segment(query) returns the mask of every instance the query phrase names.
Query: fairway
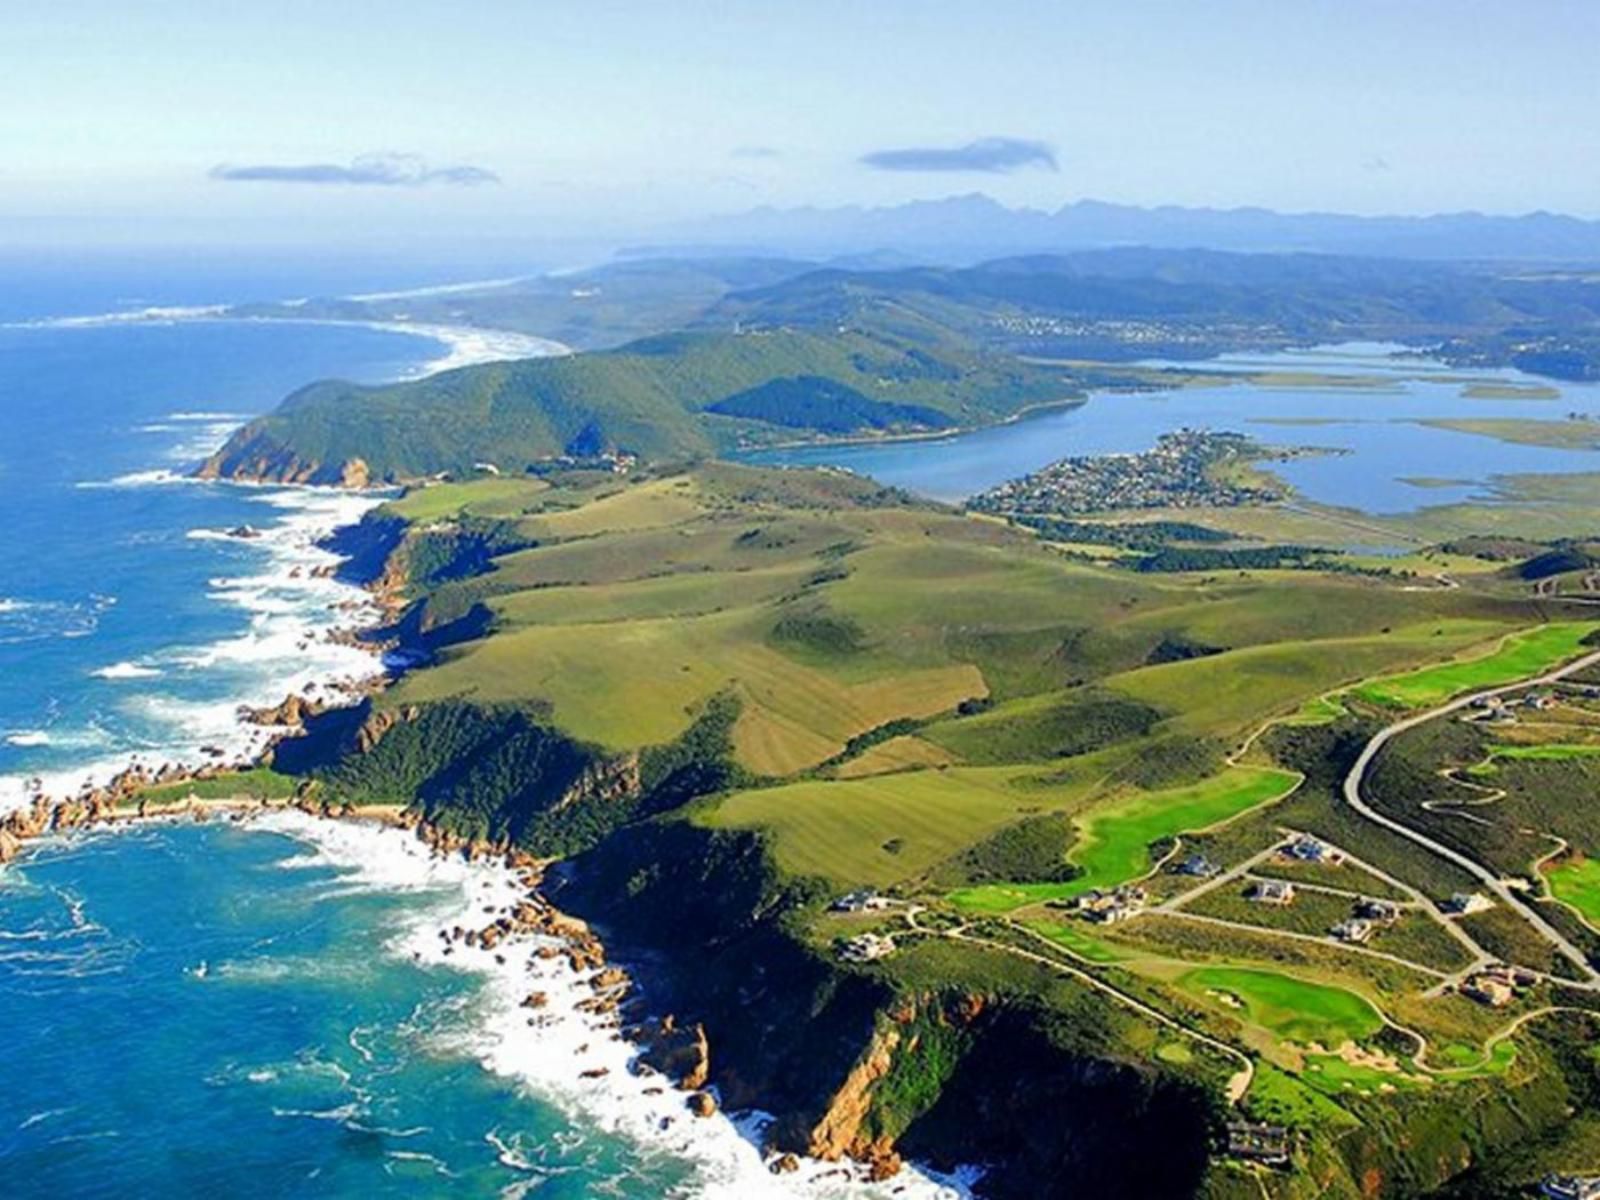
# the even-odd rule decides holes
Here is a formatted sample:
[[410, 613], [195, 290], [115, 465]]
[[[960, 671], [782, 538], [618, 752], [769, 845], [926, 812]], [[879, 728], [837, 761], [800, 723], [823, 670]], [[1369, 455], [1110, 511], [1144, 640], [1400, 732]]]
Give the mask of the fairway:
[[1570, 905], [1590, 921], [1600, 925], [1600, 860], [1583, 858], [1569, 860], [1547, 870], [1545, 874], [1551, 890], [1556, 898]]
[[1385, 1026], [1381, 1016], [1369, 1001], [1345, 989], [1311, 982], [1277, 972], [1227, 967], [1205, 967], [1187, 973], [1177, 981], [1183, 989], [1230, 1012], [1240, 1013], [1254, 1024], [1286, 1040], [1307, 1044], [1314, 1042], [1333, 1050], [1348, 1041], [1359, 1042], [1379, 1032]]
[[1584, 639], [1600, 627], [1588, 622], [1553, 623], [1507, 637], [1491, 652], [1466, 660], [1444, 664], [1365, 684], [1355, 689], [1355, 695], [1370, 702], [1395, 708], [1424, 708], [1439, 704], [1462, 692], [1506, 684], [1538, 675], [1583, 652]]
[[1017, 768], [959, 768], [923, 770], [849, 781], [810, 781], [734, 794], [700, 821], [715, 827], [761, 828], [769, 833], [778, 865], [792, 875], [822, 877], [842, 886], [886, 886], [923, 872], [1034, 808], [1059, 806], [1073, 798], [1069, 789], [1045, 790], [1018, 785], [1028, 773]]
[[1501, 746], [1491, 750], [1492, 757], [1513, 760], [1557, 761], [1589, 757], [1600, 755], [1600, 744], [1566, 743], [1549, 743], [1548, 744], [1517, 746]]
[[1151, 868], [1149, 845], [1155, 841], [1206, 828], [1286, 794], [1298, 784], [1298, 775], [1276, 769], [1233, 767], [1200, 783], [1185, 787], [1123, 796], [1079, 819], [1080, 840], [1068, 857], [1084, 871], [1078, 878], [1062, 883], [984, 885], [951, 893], [950, 900], [960, 907], [977, 912], [1005, 912], [1025, 904], [1072, 897], [1096, 888], [1109, 888], [1144, 875]]

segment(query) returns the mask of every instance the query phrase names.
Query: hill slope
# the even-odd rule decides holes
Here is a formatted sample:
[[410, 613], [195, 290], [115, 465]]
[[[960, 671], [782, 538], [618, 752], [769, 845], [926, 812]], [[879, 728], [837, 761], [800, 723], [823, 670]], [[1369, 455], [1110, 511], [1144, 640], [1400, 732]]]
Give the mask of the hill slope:
[[1034, 403], [1073, 397], [1070, 379], [948, 338], [912, 338], [862, 329], [815, 331], [786, 328], [747, 333], [681, 333], [646, 339], [614, 351], [469, 367], [416, 381], [373, 387], [333, 381], [314, 384], [290, 396], [278, 410], [245, 426], [200, 469], [204, 477], [354, 484], [420, 478], [443, 472], [464, 472], [485, 461], [512, 471], [564, 455], [583, 457], [626, 452], [648, 460], [678, 460], [707, 455], [724, 446], [813, 432], [926, 430], [993, 422]]

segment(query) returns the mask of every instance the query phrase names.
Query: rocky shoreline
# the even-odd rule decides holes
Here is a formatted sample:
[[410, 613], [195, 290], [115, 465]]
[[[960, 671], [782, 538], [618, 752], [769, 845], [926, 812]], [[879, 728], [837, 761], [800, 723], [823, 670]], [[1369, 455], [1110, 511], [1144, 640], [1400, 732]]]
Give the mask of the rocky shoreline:
[[[709, 1119], [721, 1111], [712, 1076], [712, 1046], [701, 1023], [681, 1023], [672, 1013], [652, 1014], [634, 973], [609, 959], [605, 945], [589, 924], [556, 908], [542, 893], [547, 862], [513, 848], [467, 841], [431, 826], [400, 806], [329, 805], [302, 798], [290, 801], [193, 798], [157, 804], [130, 798], [137, 772], [130, 771], [117, 788], [98, 789], [90, 798], [53, 801], [44, 797], [0, 820], [0, 863], [12, 862], [39, 840], [103, 830], [131, 829], [147, 823], [226, 821], [241, 825], [283, 813], [335, 822], [375, 825], [411, 833], [435, 860], [455, 859], [503, 870], [514, 879], [514, 889], [499, 903], [481, 907], [482, 923], [462, 919], [437, 930], [438, 955], [446, 960], [473, 954], [508, 969], [520, 957], [526, 958], [530, 987], [519, 1003], [529, 1029], [544, 1025], [552, 997], [536, 985], [534, 966], [563, 965], [587, 993], [572, 1008], [583, 1015], [597, 1036], [632, 1047], [625, 1070], [642, 1082], [644, 1097], [682, 1094], [682, 1111], [694, 1119]], [[852, 1182], [880, 1182], [898, 1174], [903, 1163], [892, 1150], [862, 1155], [859, 1147], [840, 1146], [815, 1158]], [[779, 1149], [768, 1141], [758, 1147], [764, 1164], [774, 1176], [800, 1172], [805, 1162], [800, 1155]], [[599, 1080], [612, 1072], [608, 1066], [578, 1070], [579, 1080]]]
[[[566, 991], [561, 1002], [581, 1013], [597, 1037], [633, 1047], [624, 1061], [610, 1054], [609, 1064], [579, 1068], [579, 1080], [597, 1084], [612, 1072], [636, 1077], [646, 1098], [682, 1093], [680, 1112], [700, 1121], [718, 1114], [720, 1102], [712, 1080], [712, 1043], [702, 1023], [680, 1021], [671, 1013], [651, 1013], [635, 974], [609, 960], [605, 946], [590, 925], [553, 907], [544, 893], [546, 863], [508, 844], [466, 840], [431, 824], [399, 805], [358, 807], [318, 798], [307, 781], [288, 798], [270, 800], [243, 796], [206, 799], [183, 793], [185, 784], [206, 784], [213, 795], [231, 774], [269, 766], [284, 740], [299, 738], [322, 714], [358, 705], [396, 680], [399, 671], [391, 668], [359, 682], [311, 684], [274, 705], [239, 709], [239, 721], [269, 731], [268, 739], [246, 758], [154, 767], [135, 761], [102, 784], [59, 799], [36, 790], [27, 804], [0, 817], [0, 864], [16, 859], [36, 839], [156, 821], [249, 820], [276, 813], [339, 821], [372, 822], [408, 831], [427, 847], [430, 857], [501, 867], [516, 879], [516, 893], [494, 907], [437, 931], [438, 943], [426, 956], [502, 973], [514, 970], [517, 957], [527, 955], [528, 990], [520, 996], [521, 1022], [534, 1029], [546, 1020], [550, 999], [533, 968], [565, 967], [585, 991], [575, 1005]], [[384, 636], [405, 611], [405, 574], [394, 531], [356, 525], [329, 535], [350, 564], [352, 540], [384, 542], [358, 550], [371, 560], [359, 581], [371, 600], [345, 609], [369, 618], [358, 625], [329, 628], [320, 635], [379, 655], [401, 647], [402, 638]], [[903, 1164], [891, 1144], [841, 1136], [811, 1138], [804, 1144], [783, 1138], [804, 1156], [774, 1144], [758, 1120], [746, 1133], [770, 1173], [812, 1179], [831, 1175], [848, 1182], [878, 1182], [898, 1175]], [[369, 750], [394, 722], [415, 719], [415, 712], [400, 710], [371, 716], [356, 729], [350, 745], [355, 752]]]

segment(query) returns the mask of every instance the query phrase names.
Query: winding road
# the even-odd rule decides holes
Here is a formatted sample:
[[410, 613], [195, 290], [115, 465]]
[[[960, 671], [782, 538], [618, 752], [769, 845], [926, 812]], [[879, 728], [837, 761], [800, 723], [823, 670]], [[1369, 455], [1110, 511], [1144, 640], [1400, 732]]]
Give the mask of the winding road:
[[1474, 859], [1397, 820], [1378, 812], [1362, 798], [1361, 787], [1373, 762], [1386, 744], [1397, 736], [1426, 723], [1467, 708], [1481, 700], [1531, 688], [1548, 685], [1600, 663], [1600, 650], [1568, 663], [1536, 678], [1473, 693], [1384, 727], [1367, 743], [1343, 782], [1343, 797], [1353, 810], [1365, 818], [1405, 838], [1467, 871], [1507, 906], [1524, 916], [1545, 941], [1580, 969], [1587, 983], [1576, 985], [1591, 990], [1600, 990], [1600, 976], [1580, 949], [1530, 907], [1524, 906], [1506, 880]]

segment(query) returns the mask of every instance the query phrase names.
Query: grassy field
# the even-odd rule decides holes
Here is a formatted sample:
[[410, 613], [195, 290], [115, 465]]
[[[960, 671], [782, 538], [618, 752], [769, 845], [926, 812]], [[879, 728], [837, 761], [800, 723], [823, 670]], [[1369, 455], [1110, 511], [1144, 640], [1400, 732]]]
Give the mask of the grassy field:
[[917, 875], [1030, 811], [1068, 804], [1076, 795], [1071, 788], [1041, 788], [1029, 785], [1033, 772], [1017, 768], [952, 768], [945, 770], [921, 770], [857, 780], [813, 780], [734, 794], [700, 820], [715, 827], [754, 828], [768, 831], [778, 865], [791, 874], [822, 877], [842, 887], [867, 885], [885, 887]]
[[1471, 645], [1503, 627], [1480, 621], [1439, 621], [1361, 637], [1276, 642], [1207, 657], [1143, 668], [1109, 678], [1104, 685], [1125, 696], [1175, 711], [1174, 724], [1186, 732], [1232, 738], [1252, 728], [1268, 716], [1297, 714], [1303, 706], [1332, 689]]
[[1477, 656], [1374, 681], [1354, 689], [1354, 694], [1363, 700], [1393, 708], [1424, 708], [1439, 704], [1462, 692], [1510, 683], [1540, 674], [1581, 653], [1584, 639], [1600, 627], [1590, 622], [1557, 622], [1505, 637], [1496, 648]]
[[1069, 857], [1084, 873], [1067, 883], [982, 885], [953, 892], [949, 899], [964, 910], [991, 913], [1006, 912], [1026, 904], [1078, 895], [1095, 888], [1111, 887], [1144, 874], [1150, 869], [1149, 845], [1154, 841], [1216, 824], [1287, 793], [1296, 785], [1299, 777], [1281, 770], [1235, 767], [1198, 784], [1169, 790], [1133, 794], [1118, 798], [1079, 819], [1081, 838]]
[[1576, 909], [1588, 920], [1600, 926], [1600, 860], [1574, 857], [1546, 870], [1545, 875], [1553, 895]]
[[543, 492], [548, 491], [549, 485], [540, 480], [524, 477], [504, 476], [454, 483], [440, 483], [412, 489], [400, 498], [385, 505], [389, 511], [412, 522], [424, 523], [467, 514], [497, 517], [518, 515]]
[[254, 768], [246, 771], [225, 773], [209, 779], [187, 781], [144, 788], [136, 794], [135, 801], [146, 801], [156, 805], [179, 803], [189, 798], [205, 800], [259, 799], [278, 800], [292, 798], [299, 780], [266, 768]]
[[841, 764], [836, 770], [837, 777], [843, 779], [859, 778], [918, 768], [947, 766], [952, 761], [948, 753], [932, 743], [914, 736], [899, 736], [872, 747], [860, 755]]
[[1460, 419], [1421, 419], [1418, 424], [1492, 438], [1504, 442], [1567, 449], [1600, 449], [1600, 422], [1592, 420], [1545, 420], [1526, 418], [1482, 418]]
[[958, 664], [886, 673], [851, 684], [834, 673], [798, 661], [769, 643], [770, 618], [759, 612], [734, 610], [698, 616], [539, 624], [510, 629], [466, 648], [432, 671], [413, 676], [392, 693], [396, 702], [418, 702], [456, 696], [487, 702], [535, 699], [548, 704], [556, 722], [574, 737], [610, 748], [623, 749], [668, 742], [687, 727], [698, 707], [718, 692], [733, 688], [745, 703], [734, 737], [740, 760], [760, 774], [785, 775], [817, 764], [839, 752], [849, 738], [898, 718], [934, 716], [986, 691], [982, 675], [971, 665]]
[[1361, 1042], [1383, 1029], [1383, 1019], [1368, 1000], [1350, 991], [1276, 972], [1228, 967], [1203, 967], [1182, 976], [1177, 983], [1186, 991], [1229, 1012], [1234, 1012], [1283, 1039], [1303, 1044], [1316, 1043], [1332, 1049], [1348, 1041]]

